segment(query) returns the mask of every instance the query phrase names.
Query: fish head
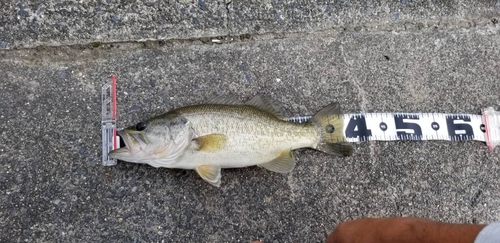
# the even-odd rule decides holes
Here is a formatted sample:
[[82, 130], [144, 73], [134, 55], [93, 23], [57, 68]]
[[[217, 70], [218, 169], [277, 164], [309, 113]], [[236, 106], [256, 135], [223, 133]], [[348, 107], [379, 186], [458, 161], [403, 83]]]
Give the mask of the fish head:
[[144, 121], [138, 123], [121, 130], [117, 131], [118, 135], [123, 139], [125, 146], [111, 151], [108, 155], [111, 158], [129, 162], [144, 163], [154, 162], [166, 157], [177, 151], [182, 147], [186, 147], [190, 139], [188, 128], [188, 123], [186, 119], [168, 115], [154, 118]]

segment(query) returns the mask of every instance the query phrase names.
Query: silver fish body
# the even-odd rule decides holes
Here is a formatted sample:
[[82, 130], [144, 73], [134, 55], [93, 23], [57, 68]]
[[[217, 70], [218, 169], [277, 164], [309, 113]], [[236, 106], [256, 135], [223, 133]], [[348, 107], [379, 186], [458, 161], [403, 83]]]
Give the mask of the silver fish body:
[[256, 165], [275, 172], [284, 173], [292, 171], [295, 166], [295, 160], [291, 151], [302, 148], [312, 148], [331, 154], [345, 156], [352, 155], [352, 146], [346, 142], [342, 132], [342, 118], [337, 104], [332, 104], [319, 111], [309, 122], [301, 124], [287, 121], [281, 116], [271, 101], [260, 96], [256, 96], [247, 103], [242, 103], [233, 98], [221, 97], [209, 101], [205, 104], [183, 107], [170, 111], [163, 115], [155, 117], [118, 132], [128, 146], [110, 152], [109, 157], [130, 162], [148, 164], [155, 167], [160, 167], [186, 169], [194, 169], [205, 180], [215, 186], [221, 186], [221, 168], [238, 168]]

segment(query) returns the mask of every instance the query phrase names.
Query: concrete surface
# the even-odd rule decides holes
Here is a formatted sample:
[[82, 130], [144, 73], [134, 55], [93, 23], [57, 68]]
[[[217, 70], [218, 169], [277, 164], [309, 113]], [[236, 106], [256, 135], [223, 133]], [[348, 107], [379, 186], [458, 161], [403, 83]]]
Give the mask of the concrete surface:
[[[361, 217], [420, 216], [452, 222], [483, 223], [500, 219], [500, 150], [489, 151], [483, 142], [376, 142], [356, 144], [354, 157], [339, 159], [311, 150], [294, 151], [299, 166], [291, 173], [283, 175], [256, 168], [224, 170], [222, 188], [216, 188], [203, 181], [192, 171], [157, 169], [147, 166], [123, 163], [111, 168], [101, 166], [100, 87], [114, 73], [118, 78], [119, 126], [127, 126], [175, 107], [202, 102], [213, 94], [238, 94], [243, 101], [258, 93], [273, 96], [288, 116], [311, 114], [332, 101], [339, 101], [344, 112], [376, 112], [395, 111], [418, 112], [456, 112], [479, 113], [481, 108], [499, 105], [500, 55], [499, 18], [480, 14], [471, 19], [451, 13], [446, 23], [429, 21], [379, 24], [375, 27], [325, 29], [306, 33], [294, 30], [291, 24], [286, 34], [274, 33], [254, 34], [219, 45], [201, 40], [179, 40], [142, 43], [132, 42], [84, 46], [35, 47], [0, 51], [0, 242], [248, 242], [253, 239], [262, 239], [266, 242], [323, 242], [329, 232], [340, 222]], [[25, 42], [37, 43], [37, 38]]]
[[494, 0], [472, 2], [461, 0], [440, 1], [436, 0], [424, 1], [405, 0], [395, 1], [384, 0], [380, 1], [329, 1], [321, 0], [312, 1], [296, 0], [287, 1], [279, 0], [229, 0], [207, 1], [203, 0], [131, 1], [102, 0], [96, 1], [25, 0], [21, 1], [0, 1], [0, 49], [31, 47], [42, 45], [54, 46], [110, 42], [203, 38], [223, 38], [229, 35], [237, 36], [241, 35], [269, 33], [308, 32], [331, 28], [348, 29], [372, 28], [380, 25], [397, 24], [404, 28], [406, 21], [422, 23], [429, 21], [445, 22], [460, 19], [473, 19], [479, 16], [496, 16], [500, 9], [500, 1]]
[[186, 38], [217, 35], [227, 35], [227, 7], [223, 0], [206, 3], [202, 0], [196, 1], [91, 1], [39, 1], [13, 1], [0, 3], [0, 48], [29, 47], [40, 45], [60, 45], [77, 44], [93, 42], [114, 42], [172, 38]]

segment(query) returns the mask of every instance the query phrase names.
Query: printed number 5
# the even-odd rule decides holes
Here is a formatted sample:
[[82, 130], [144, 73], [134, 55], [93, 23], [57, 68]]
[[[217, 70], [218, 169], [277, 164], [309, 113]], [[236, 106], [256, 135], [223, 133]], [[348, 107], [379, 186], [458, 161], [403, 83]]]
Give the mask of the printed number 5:
[[[397, 129], [397, 135], [399, 139], [421, 140], [422, 138], [422, 132], [421, 128], [418, 124], [405, 122], [404, 119], [419, 120], [419, 117], [416, 115], [396, 115], [394, 116], [396, 131]], [[414, 131], [412, 133], [407, 130], [411, 130]], [[400, 131], [402, 130], [406, 130], [407, 131]]]

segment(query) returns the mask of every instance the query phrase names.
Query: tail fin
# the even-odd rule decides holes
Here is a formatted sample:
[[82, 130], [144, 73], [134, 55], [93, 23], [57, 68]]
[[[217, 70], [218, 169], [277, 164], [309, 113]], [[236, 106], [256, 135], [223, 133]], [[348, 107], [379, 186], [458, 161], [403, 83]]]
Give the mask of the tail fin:
[[338, 103], [334, 103], [325, 107], [317, 113], [311, 118], [311, 122], [317, 127], [318, 133], [320, 137], [320, 141], [315, 149], [326, 153], [335, 155], [348, 156], [352, 155], [353, 149], [352, 145], [346, 141], [343, 131], [344, 124], [342, 115], [340, 111], [340, 107]]

